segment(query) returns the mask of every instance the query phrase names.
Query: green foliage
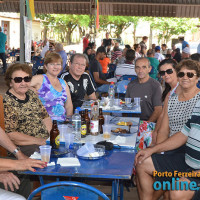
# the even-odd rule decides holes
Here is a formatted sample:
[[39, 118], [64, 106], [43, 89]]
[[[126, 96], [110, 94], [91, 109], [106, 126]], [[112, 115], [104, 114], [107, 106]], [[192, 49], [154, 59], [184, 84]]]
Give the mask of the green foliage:
[[[137, 26], [140, 21], [148, 21], [152, 30], [157, 30], [157, 36], [160, 41], [167, 43], [172, 37], [177, 35], [184, 34], [187, 30], [191, 30], [193, 33], [199, 29], [195, 26], [199, 23], [199, 19], [177, 18], [152, 17], [146, 17], [124, 16], [100, 16], [99, 19], [100, 23], [100, 27], [99, 31], [109, 31], [112, 37], [120, 38], [122, 33], [129, 27], [132, 25], [134, 29], [133, 34], [134, 43], [136, 37], [135, 35]], [[71, 38], [73, 31], [77, 26], [81, 37], [85, 35], [86, 29], [88, 29], [90, 22], [90, 15], [75, 15], [53, 14], [38, 14], [37, 17], [41, 19], [45, 30], [44, 34], [48, 31], [53, 28], [53, 33], [59, 34], [59, 40], [63, 42], [67, 41], [67, 45], [71, 43]]]
[[198, 19], [180, 18], [168, 18], [160, 17], [154, 18], [150, 17], [152, 18], [147, 19], [150, 23], [151, 29], [158, 30], [158, 37], [159, 41], [163, 40], [166, 43], [174, 36], [178, 35], [183, 34], [187, 31], [190, 30], [193, 32], [197, 31], [198, 30], [196, 26], [199, 22], [199, 20]]
[[84, 32], [83, 29], [89, 26], [89, 23], [90, 19], [88, 15], [73, 15], [55, 14], [47, 14], [49, 15], [44, 14], [40, 14], [36, 16], [44, 21], [42, 21], [42, 22], [44, 26], [53, 27], [54, 31], [58, 34], [60, 35], [60, 40], [63, 42], [67, 41], [67, 44], [71, 44], [71, 37], [73, 32], [76, 27], [81, 27], [81, 31]]

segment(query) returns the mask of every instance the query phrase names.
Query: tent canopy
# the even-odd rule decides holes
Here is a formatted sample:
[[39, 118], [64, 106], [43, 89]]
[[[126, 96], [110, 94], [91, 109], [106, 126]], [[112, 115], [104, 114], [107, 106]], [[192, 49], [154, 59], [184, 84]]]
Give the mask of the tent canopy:
[[[200, 17], [200, 1], [198, 0], [139, 0], [99, 0], [99, 15], [132, 16], [141, 16], [164, 17], [182, 17], [195, 18]], [[36, 13], [53, 14], [90, 14], [90, 4], [91, 0], [35, 0], [35, 9]], [[20, 12], [20, 0], [0, 0], [0, 12]]]

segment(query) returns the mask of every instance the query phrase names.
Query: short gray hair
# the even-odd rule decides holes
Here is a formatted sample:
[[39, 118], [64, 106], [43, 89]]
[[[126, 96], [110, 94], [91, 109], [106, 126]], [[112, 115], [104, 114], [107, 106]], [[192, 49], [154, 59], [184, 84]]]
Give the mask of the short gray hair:
[[55, 49], [61, 51], [63, 50], [63, 45], [61, 43], [57, 43], [55, 46]]
[[148, 67], [152, 66], [151, 65], [151, 64], [148, 58], [144, 57], [140, 57], [135, 60], [135, 65], [136, 67], [136, 63], [141, 60], [146, 60], [148, 63]]

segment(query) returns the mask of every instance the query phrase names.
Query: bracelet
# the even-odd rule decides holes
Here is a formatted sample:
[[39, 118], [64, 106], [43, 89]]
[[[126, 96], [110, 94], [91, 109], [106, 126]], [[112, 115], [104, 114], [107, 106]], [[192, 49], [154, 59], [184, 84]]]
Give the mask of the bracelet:
[[14, 155], [16, 155], [20, 150], [20, 148], [18, 147], [11, 153]]

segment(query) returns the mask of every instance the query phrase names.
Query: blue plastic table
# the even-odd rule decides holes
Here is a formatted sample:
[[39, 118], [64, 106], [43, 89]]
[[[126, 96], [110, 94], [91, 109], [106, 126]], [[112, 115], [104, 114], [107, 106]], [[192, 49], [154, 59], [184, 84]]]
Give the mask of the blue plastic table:
[[[59, 165], [51, 166], [47, 167], [43, 169], [38, 169], [34, 172], [29, 171], [19, 172], [23, 174], [35, 175], [39, 175], [40, 180], [41, 184], [44, 184], [43, 177], [44, 176], [68, 177], [81, 177], [90, 179], [91, 178], [95, 178], [95, 180], [108, 180], [112, 181], [112, 200], [118, 200], [119, 184], [120, 186], [120, 199], [123, 200], [123, 180], [130, 180], [131, 178], [134, 163], [135, 153], [135, 149], [122, 148], [120, 149], [115, 149], [109, 152], [109, 154], [98, 160], [85, 160], [79, 159], [81, 166], [79, 167], [64, 167]], [[56, 158], [52, 158], [51, 161], [56, 161]]]

